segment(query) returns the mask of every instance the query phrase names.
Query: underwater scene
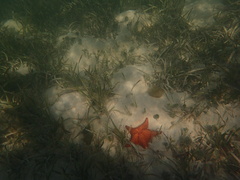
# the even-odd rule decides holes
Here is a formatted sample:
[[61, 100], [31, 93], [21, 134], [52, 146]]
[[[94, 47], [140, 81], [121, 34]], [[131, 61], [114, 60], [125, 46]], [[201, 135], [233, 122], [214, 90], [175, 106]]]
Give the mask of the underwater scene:
[[0, 0], [0, 180], [240, 180], [240, 0]]

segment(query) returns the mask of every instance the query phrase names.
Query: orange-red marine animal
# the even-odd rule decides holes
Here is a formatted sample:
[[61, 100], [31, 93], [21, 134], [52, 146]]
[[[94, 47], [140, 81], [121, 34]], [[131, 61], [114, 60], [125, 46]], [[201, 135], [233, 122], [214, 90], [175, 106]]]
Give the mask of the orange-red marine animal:
[[[125, 126], [127, 130], [128, 130], [131, 135], [130, 141], [135, 144], [138, 145], [142, 146], [143, 148], [147, 148], [149, 146], [149, 142], [151, 142], [152, 138], [158, 135], [159, 134], [161, 134], [161, 132], [157, 131], [149, 130], [148, 127], [149, 121], [147, 117], [144, 122], [140, 125], [139, 126], [134, 128], [127, 126]], [[128, 144], [127, 143], [126, 147], [130, 147], [132, 145]]]

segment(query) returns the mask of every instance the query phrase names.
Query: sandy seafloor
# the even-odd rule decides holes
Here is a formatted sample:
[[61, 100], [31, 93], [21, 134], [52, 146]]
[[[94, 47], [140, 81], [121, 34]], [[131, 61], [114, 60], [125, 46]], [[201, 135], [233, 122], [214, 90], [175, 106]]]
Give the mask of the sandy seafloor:
[[[142, 156], [146, 162], [151, 162], [155, 158], [152, 152], [162, 152], [167, 158], [172, 156], [165, 149], [163, 144], [168, 136], [177, 141], [183, 130], [187, 130], [187, 134], [194, 138], [198, 136], [200, 126], [198, 122], [200, 122], [202, 126], [209, 125], [226, 123], [225, 130], [235, 127], [239, 127], [240, 110], [238, 106], [230, 105], [220, 105], [217, 107], [213, 107], [206, 111], [201, 113], [200, 117], [188, 116], [181, 120], [183, 115], [180, 107], [193, 107], [196, 103], [187, 92], [165, 92], [160, 98], [151, 97], [148, 93], [149, 85], [145, 77], [149, 77], [153, 76], [154, 68], [148, 59], [155, 52], [155, 48], [153, 44], [139, 44], [133, 37], [129, 29], [129, 25], [133, 25], [138, 21], [142, 20], [142, 24], [151, 26], [153, 22], [149, 20], [147, 15], [131, 10], [120, 13], [116, 18], [118, 25], [118, 36], [114, 39], [97, 39], [90, 36], [82, 37], [70, 32], [59, 37], [59, 44], [64, 43], [64, 38], [68, 37], [78, 40], [71, 45], [66, 55], [68, 65], [73, 66], [77, 65], [77, 71], [82, 72], [90, 67], [98, 66], [98, 60], [95, 55], [100, 51], [104, 51], [109, 61], [122, 60], [124, 51], [138, 63], [124, 67], [113, 73], [111, 82], [117, 86], [114, 89], [114, 96], [106, 101], [106, 106], [109, 111], [109, 117], [114, 121], [114, 126], [107, 116], [103, 115], [96, 118], [96, 114], [88, 109], [89, 104], [86, 97], [78, 91], [67, 93], [67, 89], [57, 86], [51, 87], [45, 91], [45, 99], [49, 106], [50, 111], [56, 120], [62, 119], [65, 128], [71, 133], [71, 141], [81, 144], [83, 136], [80, 132], [90, 123], [85, 120], [86, 115], [93, 119], [90, 124], [95, 136], [103, 137], [107, 135], [107, 131], [115, 126], [122, 132], [126, 131], [125, 125], [135, 127], [142, 123], [147, 117], [149, 120], [149, 129], [161, 131], [164, 133], [154, 138], [147, 149], [144, 149], [139, 146], [135, 147]], [[197, 27], [213, 23], [214, 21], [211, 17], [215, 5], [222, 5], [215, 1], [201, 1], [190, 3], [185, 6], [186, 11], [193, 8], [192, 23]], [[119, 146], [116, 139], [110, 140], [106, 137], [103, 145], [103, 149], [108, 151], [113, 158]], [[160, 174], [159, 165], [152, 163], [146, 173], [150, 173]], [[177, 104], [180, 106], [175, 107], [176, 116], [170, 116], [167, 106]], [[17, 30], [19, 26], [15, 23], [11, 25], [10, 21], [4, 25], [6, 26], [14, 26]], [[141, 29], [141, 23], [138, 24], [139, 32]], [[152, 175], [149, 179], [158, 179]], [[155, 115], [159, 115], [158, 119]], [[81, 56], [81, 61], [78, 60]]]

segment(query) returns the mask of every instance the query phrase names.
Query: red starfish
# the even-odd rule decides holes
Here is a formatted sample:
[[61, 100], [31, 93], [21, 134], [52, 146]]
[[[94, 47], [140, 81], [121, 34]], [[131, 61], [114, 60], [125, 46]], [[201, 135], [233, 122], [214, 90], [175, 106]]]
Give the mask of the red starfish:
[[[161, 132], [149, 130], [148, 127], [148, 118], [146, 118], [144, 122], [140, 125], [138, 127], [134, 128], [127, 126], [125, 126], [128, 131], [130, 132], [131, 136], [131, 137], [130, 141], [143, 147], [143, 148], [147, 148], [148, 147], [148, 143], [151, 142], [152, 138], [156, 136], [161, 133]], [[126, 147], [130, 147], [130, 144], [127, 144]]]

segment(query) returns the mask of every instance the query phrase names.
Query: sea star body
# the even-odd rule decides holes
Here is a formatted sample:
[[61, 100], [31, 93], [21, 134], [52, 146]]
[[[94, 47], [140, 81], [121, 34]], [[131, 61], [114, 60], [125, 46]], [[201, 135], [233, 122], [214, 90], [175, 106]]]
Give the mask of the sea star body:
[[[127, 130], [128, 130], [131, 135], [130, 141], [135, 144], [142, 146], [143, 148], [147, 148], [149, 146], [149, 142], [151, 142], [152, 138], [156, 136], [161, 133], [161, 132], [150, 130], [148, 128], [149, 121], [147, 117], [144, 122], [140, 125], [139, 126], [134, 128], [127, 126], [125, 126]], [[128, 144], [125, 146], [129, 147], [130, 145]]]

